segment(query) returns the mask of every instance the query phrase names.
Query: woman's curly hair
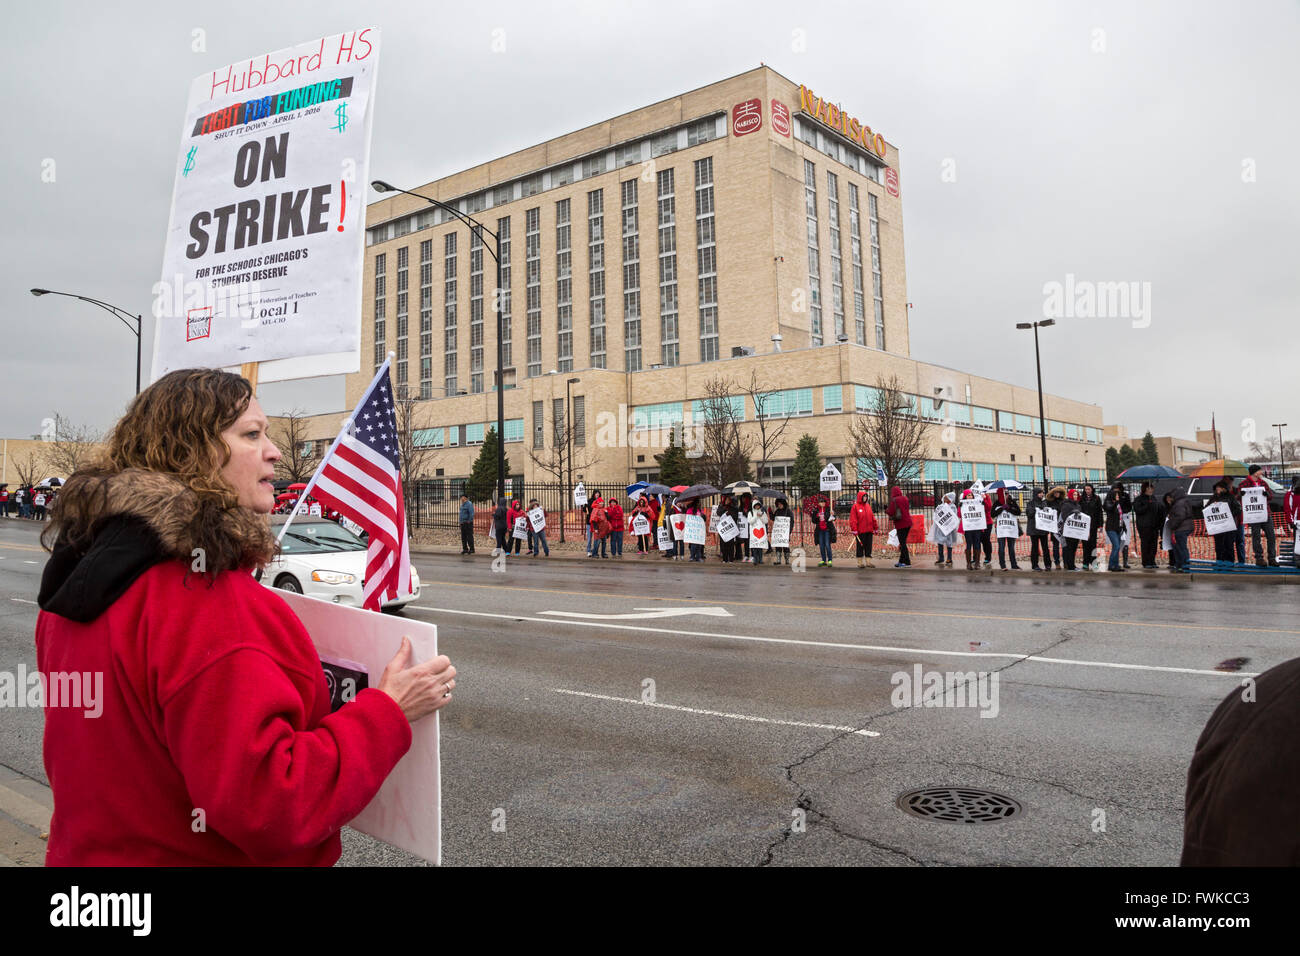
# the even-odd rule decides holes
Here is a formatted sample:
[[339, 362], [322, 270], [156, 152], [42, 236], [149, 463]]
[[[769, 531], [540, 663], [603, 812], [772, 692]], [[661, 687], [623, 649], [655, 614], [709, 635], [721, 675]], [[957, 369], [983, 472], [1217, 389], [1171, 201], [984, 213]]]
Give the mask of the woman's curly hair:
[[108, 486], [112, 477], [133, 469], [166, 475], [182, 484], [196, 499], [188, 537], [207, 551], [207, 568], [213, 572], [242, 565], [251, 557], [269, 559], [266, 543], [270, 536], [252, 532], [255, 516], [238, 504], [238, 492], [220, 473], [232, 454], [222, 435], [246, 411], [253, 396], [252, 386], [242, 376], [214, 369], [188, 369], [169, 372], [138, 395], [106, 439], [106, 449], [98, 459], [69, 478], [61, 490], [53, 519], [41, 537], [47, 549], [57, 542], [84, 549], [94, 537], [97, 524], [108, 515]]

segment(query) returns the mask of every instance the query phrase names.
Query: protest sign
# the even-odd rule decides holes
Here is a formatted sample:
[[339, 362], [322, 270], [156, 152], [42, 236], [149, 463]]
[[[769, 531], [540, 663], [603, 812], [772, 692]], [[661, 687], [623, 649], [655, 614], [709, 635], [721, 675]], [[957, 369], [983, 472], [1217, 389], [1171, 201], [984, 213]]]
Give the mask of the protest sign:
[[527, 517], [531, 525], [534, 532], [539, 532], [545, 529], [546, 522], [544, 509], [539, 506], [532, 509], [527, 513]]
[[1172, 536], [1170, 522], [1166, 519], [1162, 529], [1161, 546], [1161, 550], [1168, 552], [1172, 552]]
[[[348, 824], [355, 829], [435, 863], [440, 863], [440, 799], [439, 718], [436, 714], [412, 723], [412, 745], [386, 779], [374, 799]], [[284, 591], [276, 591], [306, 628], [321, 658], [354, 662], [366, 671], [370, 688], [376, 688], [389, 661], [397, 654], [403, 635], [411, 638], [413, 665], [437, 657], [437, 626], [422, 621], [374, 613]], [[351, 699], [344, 688], [343, 700]]]
[[741, 512], [736, 520], [736, 524], [738, 531], [739, 538], [749, 538], [749, 518], [747, 513]]
[[702, 515], [685, 515], [683, 540], [687, 544], [704, 545], [706, 536], [706, 525]]
[[987, 528], [987, 518], [982, 501], [976, 500], [964, 500], [961, 506], [961, 517], [962, 527], [965, 532], [982, 531]]
[[708, 525], [708, 531], [712, 533], [716, 532], [717, 528], [718, 512], [718, 508], [715, 507], [710, 513]]
[[580, 507], [587, 504], [587, 494], [583, 483], [579, 482], [573, 493], [574, 501], [575, 505]]
[[1035, 527], [1038, 532], [1045, 532], [1059, 535], [1061, 531], [1058, 510], [1054, 508], [1035, 508]]
[[769, 536], [766, 527], [758, 523], [754, 523], [749, 529], [749, 540], [751, 550], [766, 550], [769, 546]]
[[717, 526], [717, 534], [722, 541], [728, 542], [737, 537], [739, 530], [736, 522], [729, 515], [724, 515], [718, 519]]
[[643, 513], [633, 516], [632, 527], [633, 534], [639, 536], [650, 534], [650, 527], [649, 520]]
[[838, 469], [832, 464], [828, 464], [820, 473], [820, 491], [838, 491], [842, 490], [842, 476]]
[[684, 539], [687, 515], [680, 514], [670, 516], [669, 521], [672, 531], [672, 537], [674, 541], [680, 541]]
[[1269, 519], [1266, 489], [1252, 487], [1245, 490], [1242, 497], [1243, 519], [1244, 524], [1258, 524], [1267, 522]]
[[934, 527], [945, 537], [953, 533], [956, 529], [960, 520], [956, 508], [950, 504], [945, 503], [936, 508], [933, 521]]
[[1203, 511], [1203, 517], [1207, 533], [1213, 535], [1236, 530], [1236, 523], [1233, 518], [1229, 504], [1225, 501], [1218, 501], [1206, 505]]
[[658, 548], [663, 551], [669, 551], [674, 549], [674, 543], [672, 539], [670, 529], [664, 525], [657, 528], [657, 536]]
[[1078, 540], [1085, 540], [1090, 537], [1091, 517], [1081, 512], [1076, 512], [1068, 517], [1064, 524], [1063, 537]]
[[1019, 534], [1019, 522], [1017, 516], [1009, 512], [1003, 512], [996, 517], [996, 537], [1001, 538], [1016, 538]]
[[780, 516], [773, 519], [771, 530], [771, 542], [773, 548], [789, 548], [790, 544], [791, 520], [790, 516]]
[[309, 505], [308, 512], [310, 516], [319, 517], [323, 516], [323, 506], [318, 502], [314, 502]]
[[[160, 282], [154, 287], [155, 341], [152, 378], [183, 367], [221, 367], [291, 359], [279, 369], [268, 367], [260, 375], [265, 380], [359, 370], [366, 196], [375, 78], [379, 56], [379, 30], [367, 28], [315, 40], [203, 73], [191, 84], [178, 157]], [[319, 356], [325, 365], [303, 360]]]
[[526, 540], [528, 537], [528, 518], [521, 516], [514, 521], [513, 538]]

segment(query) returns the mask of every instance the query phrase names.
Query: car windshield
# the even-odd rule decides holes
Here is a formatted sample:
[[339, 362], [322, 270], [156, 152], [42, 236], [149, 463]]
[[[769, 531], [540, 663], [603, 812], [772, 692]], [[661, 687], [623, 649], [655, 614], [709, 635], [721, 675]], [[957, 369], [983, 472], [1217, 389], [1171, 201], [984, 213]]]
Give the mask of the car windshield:
[[330, 522], [294, 522], [281, 540], [281, 552], [287, 554], [296, 554], [363, 551], [367, 548], [366, 544], [349, 531]]

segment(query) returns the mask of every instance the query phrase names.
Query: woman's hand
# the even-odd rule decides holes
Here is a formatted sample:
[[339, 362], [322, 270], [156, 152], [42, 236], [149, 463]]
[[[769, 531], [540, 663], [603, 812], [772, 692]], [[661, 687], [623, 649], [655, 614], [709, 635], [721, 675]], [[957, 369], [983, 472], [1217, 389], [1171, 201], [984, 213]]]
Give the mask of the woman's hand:
[[441, 655], [420, 665], [410, 666], [412, 647], [410, 640], [404, 636], [398, 653], [386, 667], [380, 680], [378, 689], [388, 694], [397, 703], [411, 724], [450, 702], [456, 671], [447, 657]]

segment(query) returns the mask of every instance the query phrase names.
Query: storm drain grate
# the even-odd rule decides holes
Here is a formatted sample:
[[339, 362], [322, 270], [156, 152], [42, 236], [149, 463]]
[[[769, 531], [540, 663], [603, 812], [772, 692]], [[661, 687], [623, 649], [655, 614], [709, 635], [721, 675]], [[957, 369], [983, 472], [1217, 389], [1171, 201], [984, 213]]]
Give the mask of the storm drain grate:
[[910, 815], [929, 820], [957, 823], [987, 823], [998, 822], [1020, 814], [1023, 808], [1017, 801], [1007, 796], [982, 789], [958, 787], [927, 787], [905, 792], [895, 802], [899, 808]]

